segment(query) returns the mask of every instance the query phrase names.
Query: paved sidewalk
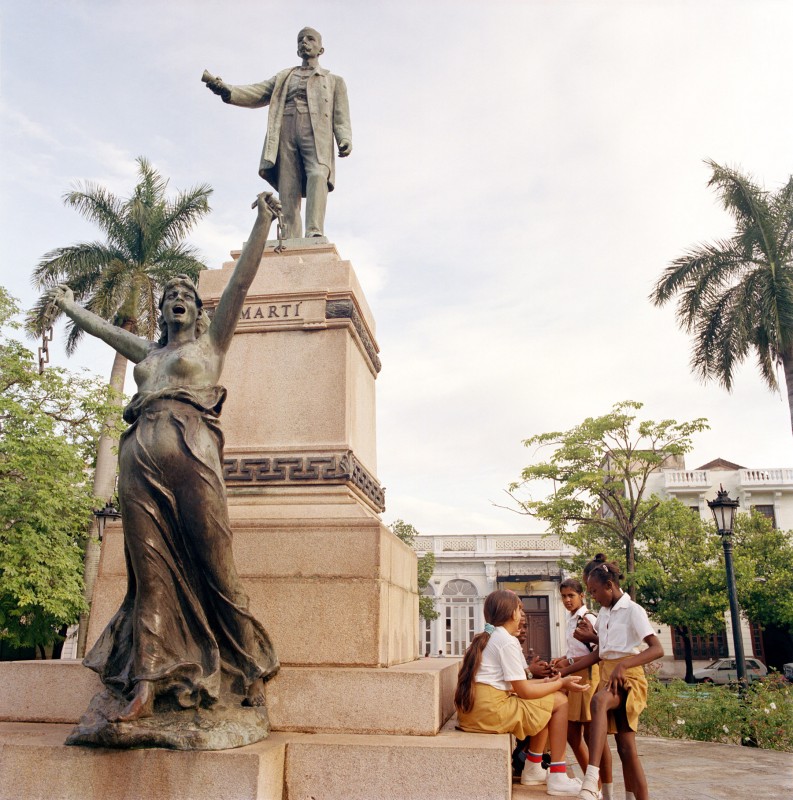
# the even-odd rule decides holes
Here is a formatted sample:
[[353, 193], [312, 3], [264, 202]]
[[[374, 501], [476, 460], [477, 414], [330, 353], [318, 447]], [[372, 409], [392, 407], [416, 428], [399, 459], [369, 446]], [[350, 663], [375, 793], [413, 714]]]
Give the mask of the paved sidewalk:
[[[651, 800], [793, 800], [793, 754], [761, 749], [694, 741], [644, 737], [638, 737], [636, 742], [647, 777]], [[547, 797], [543, 786], [525, 787], [514, 785], [513, 800], [537, 800], [541, 797]], [[621, 766], [612, 740], [610, 740], [614, 763], [615, 800], [624, 800]], [[576, 775], [581, 778], [580, 770], [575, 766]], [[568, 760], [572, 756], [568, 749]]]

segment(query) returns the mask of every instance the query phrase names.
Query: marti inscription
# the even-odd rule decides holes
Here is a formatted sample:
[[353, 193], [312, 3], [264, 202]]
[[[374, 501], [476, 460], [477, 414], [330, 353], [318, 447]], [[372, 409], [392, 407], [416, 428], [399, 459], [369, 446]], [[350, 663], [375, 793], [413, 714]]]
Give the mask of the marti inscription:
[[255, 305], [245, 306], [240, 313], [240, 320], [271, 319], [292, 319], [300, 317], [300, 310], [302, 302], [290, 303]]

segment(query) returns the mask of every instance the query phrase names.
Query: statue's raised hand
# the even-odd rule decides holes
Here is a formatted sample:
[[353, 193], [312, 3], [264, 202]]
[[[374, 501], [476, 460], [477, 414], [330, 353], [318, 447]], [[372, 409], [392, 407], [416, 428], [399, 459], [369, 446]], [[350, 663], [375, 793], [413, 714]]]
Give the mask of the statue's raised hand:
[[281, 204], [277, 197], [272, 192], [263, 192], [258, 195], [256, 201], [252, 203], [251, 208], [258, 208], [259, 215], [269, 215], [270, 220], [280, 214], [282, 210]]
[[52, 304], [62, 308], [62, 304], [69, 304], [74, 302], [74, 294], [68, 285], [64, 284], [60, 284], [57, 286], [53, 287], [46, 292], [46, 294]]

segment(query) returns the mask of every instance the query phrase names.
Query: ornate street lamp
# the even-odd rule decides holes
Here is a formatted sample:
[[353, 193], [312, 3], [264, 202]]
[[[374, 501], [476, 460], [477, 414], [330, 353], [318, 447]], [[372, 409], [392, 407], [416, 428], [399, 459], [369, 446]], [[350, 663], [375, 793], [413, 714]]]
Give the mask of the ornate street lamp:
[[109, 500], [108, 500], [103, 508], [94, 511], [93, 513], [97, 520], [98, 534], [99, 541], [102, 541], [104, 536], [105, 527], [108, 521], [112, 519], [118, 519], [121, 515], [117, 508], [114, 507]]
[[732, 556], [732, 540], [734, 516], [740, 501], [730, 499], [721, 485], [715, 500], [707, 502], [712, 512], [718, 532], [721, 537], [724, 551], [727, 585], [731, 615], [731, 619], [734, 647], [737, 669], [737, 678], [740, 684], [745, 685], [746, 681], [746, 672], [744, 652], [740, 626], [740, 610], [738, 605]]

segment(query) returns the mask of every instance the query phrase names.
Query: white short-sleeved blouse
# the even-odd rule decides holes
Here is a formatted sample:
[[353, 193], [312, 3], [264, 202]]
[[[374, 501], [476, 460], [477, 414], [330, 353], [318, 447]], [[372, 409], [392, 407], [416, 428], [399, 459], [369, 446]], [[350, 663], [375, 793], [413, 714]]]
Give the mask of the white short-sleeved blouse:
[[511, 690], [511, 681], [518, 680], [525, 680], [527, 664], [518, 639], [500, 626], [495, 629], [483, 651], [481, 663], [475, 677], [475, 682], [487, 684], [501, 690], [507, 691]]

